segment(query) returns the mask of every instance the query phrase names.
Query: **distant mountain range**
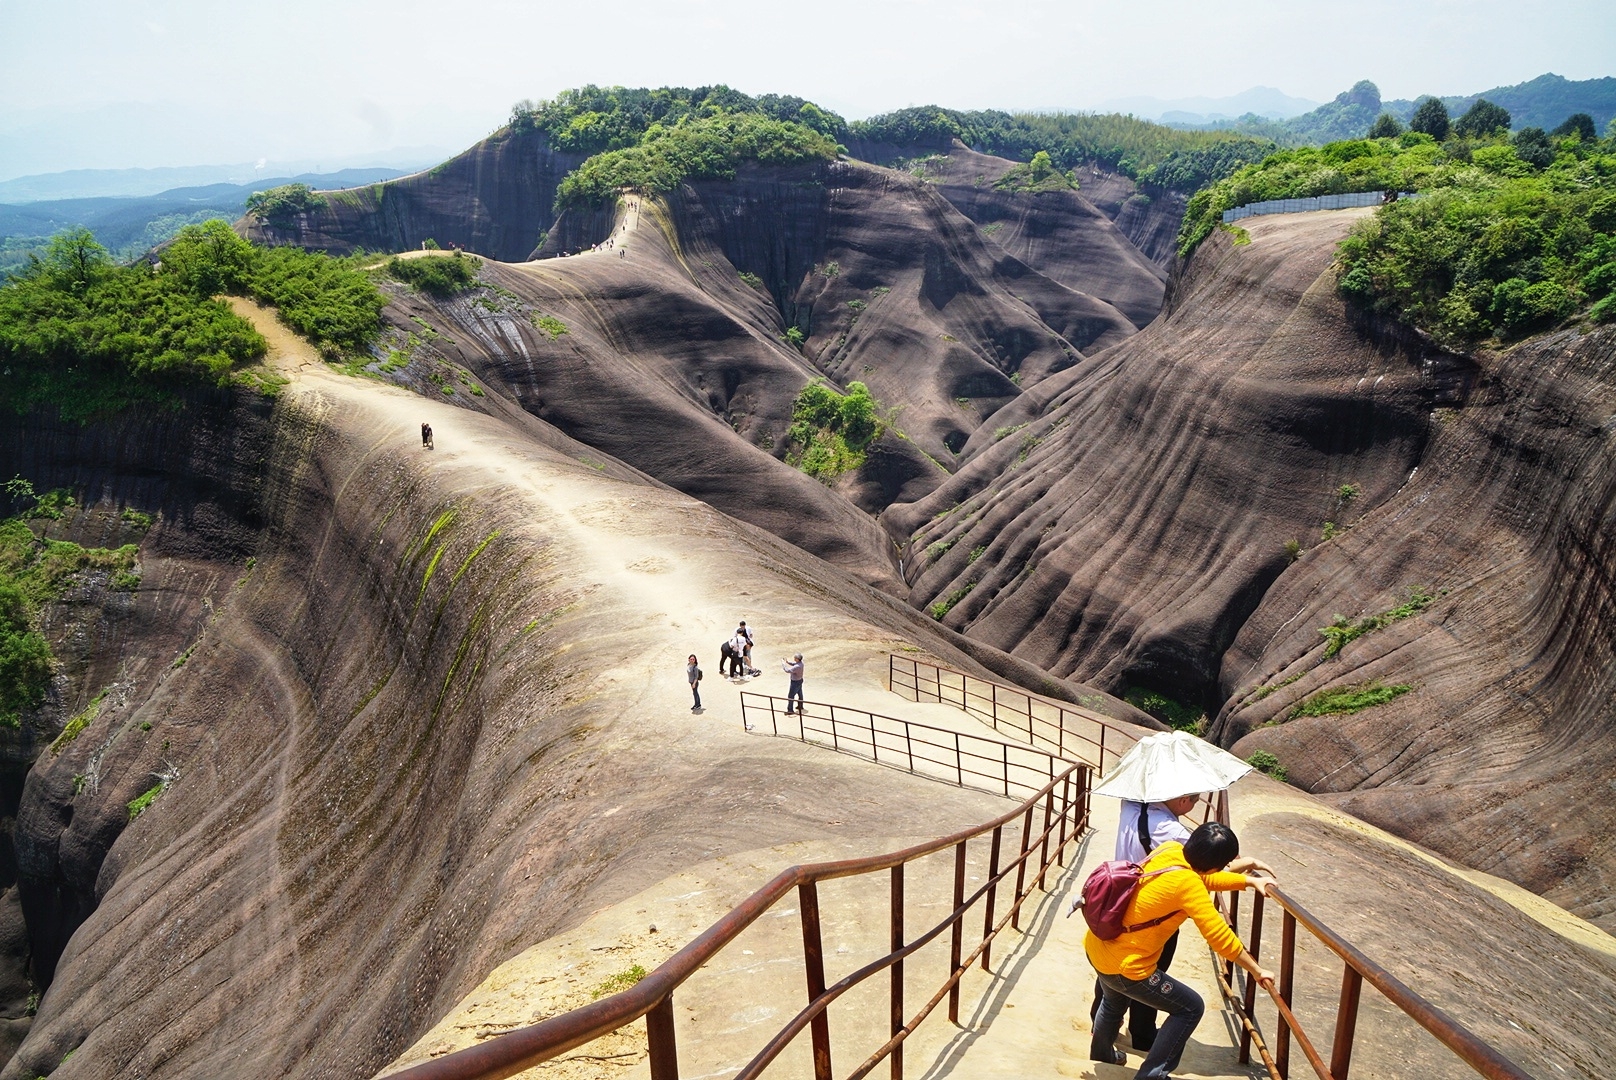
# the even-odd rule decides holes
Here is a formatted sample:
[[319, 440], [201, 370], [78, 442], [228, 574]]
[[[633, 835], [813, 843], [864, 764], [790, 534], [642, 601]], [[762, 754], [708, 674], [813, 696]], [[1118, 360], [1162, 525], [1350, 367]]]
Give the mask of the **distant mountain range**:
[[[246, 198], [254, 192], [293, 181], [324, 189], [359, 186], [406, 175], [402, 169], [370, 168], [263, 178], [247, 183], [217, 183], [169, 189], [156, 194], [133, 197], [94, 197], [37, 201], [18, 204], [0, 204], [0, 272], [25, 262], [29, 252], [40, 248], [48, 237], [64, 229], [80, 226], [90, 228], [102, 245], [120, 257], [133, 257], [168, 238], [185, 225], [218, 216], [234, 220], [244, 211]], [[127, 183], [116, 176], [123, 173], [206, 174], [205, 169], [117, 170], [105, 180], [109, 183]]]
[[1101, 103], [1097, 111], [1128, 113], [1140, 118], [1176, 125], [1196, 125], [1235, 120], [1248, 114], [1281, 121], [1319, 108], [1320, 102], [1287, 95], [1277, 89], [1259, 86], [1231, 96], [1216, 98], [1202, 96], [1173, 99], [1138, 96], [1111, 99]]
[[[1381, 112], [1387, 112], [1406, 124], [1420, 99], [1382, 100], [1377, 85], [1366, 79], [1309, 112], [1280, 119], [1253, 110], [1233, 120], [1185, 122], [1166, 119], [1162, 121], [1176, 127], [1233, 129], [1268, 138], [1287, 145], [1314, 144], [1363, 137]], [[1457, 118], [1482, 97], [1510, 112], [1514, 131], [1530, 126], [1551, 130], [1574, 113], [1588, 113], [1601, 133], [1616, 115], [1616, 77], [1572, 81], [1551, 73], [1514, 86], [1497, 87], [1472, 94], [1440, 96], [1452, 117]]]

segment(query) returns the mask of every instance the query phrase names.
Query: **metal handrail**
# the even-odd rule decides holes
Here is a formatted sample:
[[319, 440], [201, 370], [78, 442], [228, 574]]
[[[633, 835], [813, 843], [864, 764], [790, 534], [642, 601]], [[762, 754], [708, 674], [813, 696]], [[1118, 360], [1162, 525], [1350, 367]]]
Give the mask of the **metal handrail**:
[[[1092, 760], [1098, 777], [1105, 775], [1108, 754], [1115, 762], [1141, 737], [1100, 713], [1069, 706], [1025, 690], [891, 652], [889, 656], [889, 690], [916, 702], [928, 699], [955, 706], [985, 722], [996, 731], [1008, 730], [1032, 744], [1043, 743], [1061, 758]], [[1098, 730], [1098, 738], [1085, 734], [1085, 725]], [[1053, 719], [1038, 714], [1037, 707], [1053, 714]]]
[[[895, 852], [863, 858], [794, 866], [780, 873], [628, 990], [479, 1044], [387, 1074], [389, 1080], [502, 1080], [645, 1017], [652, 1080], [678, 1080], [672, 993], [790, 891], [798, 890], [809, 991], [808, 1006], [754, 1058], [740, 1076], [753, 1077], [804, 1027], [811, 1029], [816, 1080], [830, 1080], [830, 1036], [826, 1007], [852, 985], [883, 970], [892, 971], [892, 1037], [852, 1075], [862, 1077], [882, 1059], [891, 1058], [894, 1078], [901, 1077], [901, 1042], [947, 995], [951, 1020], [958, 1020], [959, 980], [977, 958], [987, 970], [994, 938], [1005, 925], [1018, 928], [1021, 908], [1034, 889], [1041, 889], [1051, 866], [1064, 866], [1067, 846], [1076, 842], [1086, 829], [1090, 766], [1074, 763], [1014, 809], [986, 823]], [[818, 882], [880, 872], [892, 873], [892, 952], [829, 987], [825, 985], [817, 890]], [[955, 850], [954, 905], [948, 917], [912, 941], [903, 942], [903, 869], [908, 863], [951, 847]], [[914, 1018], [903, 1020], [903, 959], [947, 929], [952, 931], [950, 975], [941, 988]], [[968, 897], [964, 893], [967, 843], [991, 834], [990, 863], [986, 883]], [[984, 902], [984, 931], [981, 944], [967, 956], [963, 954], [964, 921], [972, 905]], [[1020, 852], [1001, 866], [1003, 829], [1020, 819]], [[1007, 913], [995, 923], [994, 912], [997, 889], [1014, 871], [1016, 887]], [[1034, 834], [1034, 816], [1042, 806], [1042, 830]]]
[[770, 734], [818, 745], [959, 787], [968, 786], [1006, 797], [1025, 797], [1075, 762], [1026, 744], [1015, 744], [830, 703], [808, 701], [787, 712], [791, 699], [742, 691], [741, 702], [745, 730], [767, 730]]
[[[1235, 965], [1225, 960], [1217, 964], [1220, 989], [1242, 1022], [1239, 1062], [1249, 1063], [1254, 1045], [1273, 1080], [1290, 1080], [1289, 1046], [1294, 1038], [1318, 1080], [1348, 1080], [1362, 986], [1367, 980], [1394, 1006], [1430, 1032], [1475, 1071], [1489, 1080], [1530, 1080], [1530, 1076], [1497, 1050], [1378, 964], [1277, 887], [1270, 888], [1270, 897], [1283, 911], [1279, 984], [1264, 980], [1261, 984], [1276, 1009], [1278, 1030], [1272, 1054], [1263, 1039], [1254, 1012], [1257, 983], [1242, 970], [1243, 993], [1235, 988]], [[1329, 1064], [1325, 1061], [1293, 1012], [1296, 930], [1299, 924], [1343, 960], [1343, 977]], [[1264, 905], [1262, 893], [1254, 896], [1247, 947], [1253, 958], [1260, 958]], [[1225, 915], [1238, 932], [1240, 895], [1231, 894]]]

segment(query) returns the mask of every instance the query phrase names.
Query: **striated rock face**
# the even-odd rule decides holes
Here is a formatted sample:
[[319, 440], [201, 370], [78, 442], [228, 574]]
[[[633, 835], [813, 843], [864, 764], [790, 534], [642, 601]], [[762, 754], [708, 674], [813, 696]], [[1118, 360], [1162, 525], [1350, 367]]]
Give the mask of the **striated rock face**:
[[261, 243], [288, 244], [345, 255], [356, 249], [389, 252], [416, 249], [429, 238], [446, 248], [452, 245], [507, 262], [527, 259], [556, 218], [553, 207], [557, 186], [586, 156], [552, 151], [541, 132], [516, 133], [503, 129], [468, 150], [431, 170], [364, 187], [322, 193], [325, 207], [283, 222], [244, 218], [243, 233]]
[[[1248, 248], [1216, 236], [1173, 285], [1171, 309], [1142, 333], [1037, 386], [994, 420], [1028, 425], [994, 443], [977, 434], [961, 472], [917, 504], [892, 506], [883, 517], [895, 533], [912, 532], [913, 603], [950, 603], [946, 622], [1048, 670], [1118, 692], [1139, 685], [1206, 708], [1215, 719], [1210, 736], [1244, 754], [1272, 751], [1297, 782], [1374, 822], [1466, 863], [1523, 883], [1608, 927], [1614, 925], [1606, 781], [1612, 757], [1612, 520], [1615, 333], [1558, 334], [1479, 361], [1357, 321], [1334, 294], [1332, 251], [1353, 213], [1256, 218]], [[1352, 714], [1290, 719], [1305, 698], [1370, 683], [1412, 688], [1389, 702]], [[1409, 603], [1415, 607], [1326, 659], [1323, 628], [1338, 614], [1353, 624]]]
[[[1616, 765], [1616, 377], [1616, 331], [1546, 336], [1479, 362], [1468, 397], [1441, 403], [1417, 471], [1394, 496], [1351, 516], [1351, 531], [1308, 552], [1266, 595], [1225, 656], [1219, 682], [1228, 699], [1214, 732], [1243, 755], [1265, 748], [1285, 762], [1294, 780], [1387, 830], [1416, 839], [1461, 862], [1513, 880], [1610, 929], [1616, 929], [1616, 866], [1607, 806]], [[1324, 688], [1372, 683], [1412, 687], [1388, 704], [1354, 714], [1290, 719], [1295, 706]], [[1319, 630], [1339, 614], [1354, 622], [1397, 607], [1418, 587], [1436, 596], [1420, 613], [1365, 634], [1327, 660]]]

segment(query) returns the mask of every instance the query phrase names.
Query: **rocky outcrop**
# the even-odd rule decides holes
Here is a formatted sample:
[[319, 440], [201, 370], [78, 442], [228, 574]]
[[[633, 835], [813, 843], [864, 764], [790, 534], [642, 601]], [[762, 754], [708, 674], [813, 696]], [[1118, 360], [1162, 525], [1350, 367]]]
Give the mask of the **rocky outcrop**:
[[588, 156], [554, 151], [540, 132], [514, 132], [506, 127], [452, 159], [426, 171], [364, 187], [322, 192], [323, 207], [279, 221], [249, 215], [240, 226], [249, 239], [270, 244], [288, 244], [345, 255], [357, 250], [392, 252], [415, 249], [429, 239], [446, 248], [453, 246], [505, 261], [526, 260], [555, 220], [554, 202], [558, 184]]

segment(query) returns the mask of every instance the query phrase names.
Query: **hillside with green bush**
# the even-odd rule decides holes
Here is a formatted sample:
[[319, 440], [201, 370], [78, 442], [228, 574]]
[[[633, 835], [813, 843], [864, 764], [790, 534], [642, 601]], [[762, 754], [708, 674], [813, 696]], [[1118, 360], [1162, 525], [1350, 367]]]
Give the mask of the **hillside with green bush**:
[[316, 343], [331, 358], [364, 350], [380, 329], [379, 312], [385, 301], [367, 276], [349, 263], [291, 248], [257, 249], [216, 220], [185, 228], [155, 263], [117, 264], [86, 229], [69, 230], [53, 238], [43, 256], [35, 255], [0, 286], [0, 361], [8, 375], [0, 384], [0, 405], [20, 414], [40, 405], [56, 406], [66, 418], [83, 421], [142, 402], [174, 402], [186, 387], [224, 384], [237, 366], [263, 356], [267, 343], [253, 328], [216, 297], [222, 293], [250, 296], [277, 307], [284, 322]]
[[1478, 101], [1442, 143], [1422, 132], [1405, 132], [1395, 137], [1352, 140], [1278, 152], [1198, 192], [1191, 200], [1179, 238], [1181, 253], [1187, 255], [1220, 224], [1223, 210], [1263, 200], [1382, 190], [1419, 193], [1381, 208], [1343, 243], [1338, 260], [1343, 294], [1367, 309], [1396, 318], [1453, 342], [1516, 338], [1585, 312], [1599, 322], [1616, 315], [1616, 139], [1584, 140], [1575, 123], [1557, 137], [1532, 127], [1507, 135], [1508, 121]]
[[774, 119], [757, 112], [719, 112], [695, 118], [685, 116], [671, 126], [656, 123], [647, 128], [635, 145], [596, 154], [570, 173], [557, 188], [556, 209], [577, 205], [599, 205], [623, 188], [656, 194], [670, 192], [689, 179], [732, 179], [737, 166], [746, 161], [775, 166], [835, 160], [839, 146], [833, 138], [796, 121]]

